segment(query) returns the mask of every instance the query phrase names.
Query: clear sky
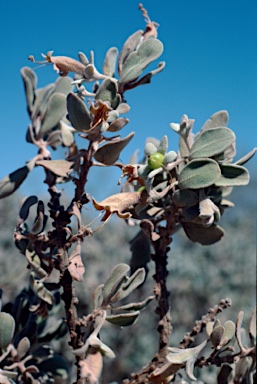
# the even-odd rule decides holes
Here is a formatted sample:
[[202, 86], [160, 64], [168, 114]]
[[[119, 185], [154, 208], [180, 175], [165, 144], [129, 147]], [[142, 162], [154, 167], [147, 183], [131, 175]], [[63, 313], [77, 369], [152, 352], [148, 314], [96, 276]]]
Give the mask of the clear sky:
[[[177, 136], [171, 130], [169, 123], [179, 121], [183, 113], [196, 120], [194, 131], [199, 130], [206, 119], [215, 112], [222, 109], [227, 109], [230, 116], [229, 127], [234, 130], [238, 138], [237, 147], [239, 156], [253, 148], [257, 143], [256, 99], [257, 95], [257, 4], [256, 0], [144, 0], [143, 4], [147, 9], [151, 19], [159, 23], [158, 38], [164, 43], [164, 54], [156, 61], [166, 61], [165, 70], [153, 77], [151, 84], [140, 87], [127, 93], [126, 98], [132, 110], [126, 115], [131, 121], [121, 132], [123, 137], [133, 130], [137, 134], [122, 155], [122, 161], [127, 162], [131, 153], [138, 148], [143, 149], [146, 136], [154, 136], [160, 139], [166, 133], [169, 138], [169, 150], [177, 149]], [[100, 71], [108, 47], [115, 46], [120, 50], [127, 37], [136, 30], [146, 28], [136, 0], [100, 0], [96, 1], [76, 0], [57, 1], [53, 0], [14, 0], [0, 2], [1, 64], [1, 106], [0, 179], [10, 172], [21, 166], [36, 154], [36, 148], [24, 140], [26, 130], [29, 122], [20, 72], [22, 66], [34, 65], [27, 60], [28, 55], [33, 55], [40, 60], [40, 53], [54, 50], [55, 55], [64, 55], [76, 58], [80, 50], [87, 54], [94, 49], [96, 66]], [[37, 69], [39, 87], [55, 80], [56, 74], [50, 66]], [[30, 176], [26, 185], [33, 191], [31, 184], [40, 183], [44, 175], [36, 170], [34, 176]]]

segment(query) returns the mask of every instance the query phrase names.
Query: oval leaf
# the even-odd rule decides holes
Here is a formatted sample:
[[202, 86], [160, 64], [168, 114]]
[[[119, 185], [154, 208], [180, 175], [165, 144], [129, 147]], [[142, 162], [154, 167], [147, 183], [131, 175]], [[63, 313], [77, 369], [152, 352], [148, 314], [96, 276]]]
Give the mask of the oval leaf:
[[215, 184], [216, 186], [225, 187], [241, 186], [246, 185], [249, 183], [250, 177], [249, 173], [247, 169], [239, 165], [220, 165], [221, 172], [221, 176], [216, 180]]
[[100, 100], [104, 102], [109, 102], [111, 106], [115, 109], [119, 104], [120, 100], [120, 96], [116, 94], [118, 89], [117, 86], [117, 82], [111, 79], [107, 78], [102, 83], [98, 89], [95, 95], [95, 100]]
[[162, 54], [163, 50], [163, 44], [157, 39], [148, 39], [142, 43], [139, 47], [137, 51], [131, 52], [126, 61], [124, 65], [121, 73], [120, 82], [122, 83], [126, 83], [136, 79], [140, 76], [144, 68], [150, 63], [156, 59]]
[[133, 137], [135, 132], [131, 132], [129, 135], [122, 139], [118, 140], [114, 140], [109, 143], [105, 144], [97, 150], [95, 154], [94, 153], [94, 158], [98, 161], [106, 165], [111, 165], [115, 163], [119, 158], [121, 152], [128, 144]]
[[62, 160], [43, 160], [37, 161], [37, 163], [36, 164], [44, 167], [44, 168], [49, 170], [56, 175], [64, 177], [68, 177], [68, 176], [72, 170], [74, 164], [75, 163], [70, 161], [64, 160], [60, 159]]
[[116, 132], [122, 129], [125, 125], [129, 123], [129, 119], [125, 118], [118, 118], [112, 122], [108, 128], [107, 131], [112, 132]]
[[215, 128], [208, 130], [203, 131], [196, 139], [190, 151], [190, 158], [192, 159], [210, 157], [221, 153], [225, 151], [229, 146], [235, 142], [235, 135], [233, 131], [228, 128], [222, 127], [218, 127], [220, 128]]
[[130, 36], [128, 38], [123, 46], [123, 47], [120, 54], [118, 62], [118, 70], [120, 76], [124, 64], [131, 52], [135, 50], [141, 39], [143, 34], [143, 30], [138, 30]]
[[115, 72], [116, 64], [118, 53], [118, 49], [115, 47], [111, 47], [107, 52], [105, 58], [103, 66], [103, 74], [107, 76], [113, 77]]
[[68, 118], [74, 128], [78, 131], [82, 132], [86, 131], [90, 129], [91, 122], [91, 118], [90, 113], [87, 108], [83, 101], [75, 94], [74, 93], [70, 93], [67, 98], [67, 102]]
[[15, 192], [26, 178], [30, 170], [27, 166], [23, 166], [25, 167], [20, 168], [3, 178], [0, 182], [0, 198], [3, 198], [8, 196]]
[[13, 317], [8, 313], [2, 312], [0, 312], [0, 349], [5, 349], [11, 342], [14, 334], [15, 326], [15, 321]]
[[179, 185], [178, 183], [180, 189], [198, 189], [206, 187], [211, 185], [215, 183], [218, 178], [220, 177], [221, 173], [220, 169], [218, 165], [214, 160], [210, 159], [191, 160], [182, 170], [179, 177]]
[[181, 222], [183, 228], [186, 234], [191, 241], [201, 243], [199, 244], [206, 245], [210, 245], [215, 243], [221, 239], [224, 235], [224, 230], [219, 226], [215, 224], [214, 224], [209, 227], [204, 227], [201, 225], [195, 223], [185, 222]]
[[23, 337], [19, 342], [17, 348], [17, 352], [19, 360], [20, 360], [26, 355], [30, 348], [30, 341], [27, 337]]
[[66, 111], [66, 96], [63, 94], [59, 93], [55, 93], [50, 96], [47, 106], [47, 109], [41, 126], [40, 133], [43, 136], [56, 126], [63, 116], [65, 115]]
[[227, 127], [228, 122], [229, 118], [228, 112], [226, 110], [222, 110], [215, 113], [206, 121], [201, 129], [201, 131], [203, 131], [209, 129], [220, 127]]
[[107, 305], [110, 300], [112, 297], [116, 292], [127, 273], [130, 271], [130, 267], [126, 264], [120, 264], [116, 265], [115, 268], [112, 270], [111, 274], [106, 281], [102, 290], [103, 304], [101, 305]]
[[137, 319], [140, 313], [140, 311], [135, 311], [135, 312], [116, 315], [107, 316], [106, 319], [109, 322], [117, 326], [121, 326], [120, 327], [132, 325]]
[[220, 343], [224, 333], [225, 329], [222, 325], [219, 325], [214, 328], [212, 334], [211, 332], [210, 339], [212, 344], [215, 349], [219, 346]]

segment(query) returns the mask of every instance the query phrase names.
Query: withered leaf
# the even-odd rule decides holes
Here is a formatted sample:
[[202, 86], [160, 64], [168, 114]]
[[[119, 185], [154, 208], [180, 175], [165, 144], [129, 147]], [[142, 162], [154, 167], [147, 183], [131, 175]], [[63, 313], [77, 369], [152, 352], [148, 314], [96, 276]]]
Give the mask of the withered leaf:
[[68, 177], [68, 176], [72, 170], [74, 163], [74, 162], [62, 159], [60, 160], [40, 160], [36, 162], [36, 164], [42, 166], [47, 169], [49, 170], [56, 175], [64, 177]]

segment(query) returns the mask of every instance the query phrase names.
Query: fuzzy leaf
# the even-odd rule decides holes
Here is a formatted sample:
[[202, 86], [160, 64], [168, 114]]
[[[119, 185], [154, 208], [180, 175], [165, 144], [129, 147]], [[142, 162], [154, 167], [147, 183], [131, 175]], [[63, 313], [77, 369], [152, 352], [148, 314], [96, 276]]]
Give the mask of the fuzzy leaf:
[[26, 355], [30, 348], [30, 341], [27, 337], [23, 337], [19, 342], [17, 347], [17, 351], [18, 359], [20, 360]]
[[124, 279], [127, 273], [129, 272], [130, 268], [127, 264], [122, 264], [122, 263], [115, 266], [110, 275], [106, 281], [103, 287], [102, 292], [103, 300], [102, 305], [107, 305], [111, 299], [112, 297], [117, 291], [121, 283]]
[[155, 297], [156, 296], [149, 296], [143, 301], [142, 302], [132, 303], [117, 307], [113, 308], [112, 309], [113, 313], [115, 311], [123, 312], [124, 311], [139, 311], [145, 308]]
[[157, 147], [153, 143], [149, 141], [149, 142], [146, 143], [145, 147], [144, 152], [146, 156], [151, 156], [153, 154], [157, 152]]
[[179, 176], [179, 185], [178, 183], [180, 189], [198, 189], [206, 187], [211, 185], [215, 183], [218, 178], [220, 177], [221, 173], [220, 169], [218, 165], [214, 160], [205, 158], [207, 159], [196, 159], [189, 162], [182, 170]]
[[94, 309], [100, 308], [98, 307], [101, 305], [103, 297], [102, 298], [102, 293], [104, 285], [105, 284], [101, 284], [99, 285], [98, 285], [96, 289], [94, 291], [93, 295]]
[[84, 267], [81, 257], [81, 245], [82, 244], [78, 243], [76, 248], [75, 249], [71, 254], [69, 258], [69, 264], [68, 269], [70, 273], [70, 274], [74, 280], [81, 282], [83, 281], [83, 275], [85, 270]]
[[26, 96], [27, 106], [30, 113], [32, 112], [33, 106], [35, 99], [35, 91], [37, 83], [37, 77], [35, 73], [32, 69], [28, 67], [24, 67], [21, 69], [21, 73], [23, 80]]
[[88, 353], [85, 359], [84, 360], [80, 360], [78, 364], [80, 368], [80, 375], [82, 379], [86, 379], [87, 381], [95, 384], [98, 383], [98, 379], [102, 371], [103, 365], [103, 357], [100, 351], [93, 348], [90, 348]]
[[54, 91], [55, 85], [56, 84], [52, 83], [50, 84], [49, 84], [43, 88], [37, 89], [35, 93], [37, 95], [36, 96], [31, 116], [31, 119], [34, 123], [34, 121], [39, 115], [41, 120], [42, 120], [42, 118], [45, 114], [47, 109], [48, 101], [51, 95]]
[[186, 234], [191, 241], [201, 243], [199, 244], [206, 245], [210, 245], [215, 243], [221, 239], [224, 235], [224, 230], [219, 226], [215, 224], [214, 224], [209, 227], [203, 227], [202, 225], [194, 223], [186, 222], [181, 222], [181, 223]]
[[117, 94], [118, 89], [117, 86], [117, 82], [111, 79], [107, 78], [102, 83], [98, 89], [95, 95], [95, 100], [100, 100], [104, 102], [109, 102], [110, 104], [113, 109], [117, 108], [121, 100], [120, 95]]
[[121, 130], [125, 125], [129, 123], [129, 119], [127, 118], [118, 118], [112, 122], [109, 126], [107, 130], [110, 132], [116, 132]]
[[39, 297], [41, 299], [47, 303], [51, 305], [53, 305], [54, 301], [54, 299], [53, 295], [44, 285], [40, 280], [34, 278], [33, 274], [31, 273], [30, 277], [30, 281], [31, 287], [33, 290]]
[[228, 112], [226, 110], [222, 110], [215, 113], [206, 121], [201, 129], [201, 131], [203, 131], [214, 128], [221, 127], [227, 127], [228, 122], [229, 118]]
[[34, 224], [31, 230], [31, 233], [37, 235], [43, 231], [46, 223], [47, 217], [48, 216], [44, 215], [44, 204], [41, 200], [38, 202], [37, 211], [37, 216]]
[[106, 320], [112, 324], [116, 325], [121, 327], [128, 326], [132, 325], [137, 319], [140, 313], [140, 311], [136, 311], [131, 313], [127, 313], [116, 315], [111, 315], [106, 317]]
[[[235, 333], [235, 323], [233, 321], [229, 320], [225, 322], [224, 325], [223, 324], [225, 331], [224, 329], [223, 339], [225, 338], [227, 339], [227, 343], [226, 344], [234, 337]], [[223, 345], [225, 345], [224, 343]]]
[[244, 156], [240, 159], [235, 162], [236, 165], [243, 165], [251, 159], [255, 154], [257, 150], [257, 148], [254, 148], [253, 150], [248, 153], [248, 154]]
[[139, 47], [137, 51], [131, 52], [126, 61], [122, 69], [120, 80], [121, 83], [125, 83], [130, 82], [138, 78], [146, 67], [150, 63], [156, 59], [162, 54], [163, 50], [163, 44], [159, 40], [155, 39], [150, 39], [143, 42]]
[[221, 172], [221, 176], [215, 181], [215, 185], [218, 186], [225, 187], [229, 187], [247, 185], [249, 182], [250, 178], [249, 173], [247, 169], [239, 165], [234, 165], [231, 164], [227, 165], [220, 165]]
[[121, 75], [122, 69], [124, 64], [131, 52], [132, 52], [135, 50], [141, 39], [143, 34], [143, 30], [138, 30], [130, 36], [128, 38], [124, 44], [119, 57], [118, 64], [118, 69], [119, 75]]
[[161, 140], [157, 149], [157, 153], [158, 152], [162, 154], [165, 155], [166, 152], [168, 148], [168, 138], [165, 134]]
[[144, 268], [138, 268], [129, 279], [121, 284], [115, 295], [112, 296], [111, 301], [112, 302], [113, 302], [124, 299], [126, 297], [134, 290], [145, 281], [145, 272]]
[[103, 74], [107, 76], [113, 77], [115, 72], [116, 64], [118, 53], [118, 49], [115, 47], [111, 47], [107, 52], [105, 58], [103, 66]]
[[225, 329], [222, 325], [215, 326], [210, 336], [210, 339], [212, 344], [215, 349], [220, 345]]
[[218, 154], [223, 153], [229, 146], [235, 142], [235, 135], [233, 131], [228, 128], [223, 127], [215, 128], [203, 131], [196, 139], [190, 150], [190, 157], [191, 159], [211, 157]]
[[62, 121], [60, 121], [59, 126], [61, 132], [61, 136], [62, 140], [64, 146], [69, 147], [74, 143], [74, 137], [73, 133], [74, 129], [70, 126]]
[[122, 139], [114, 140], [106, 144], [105, 144], [98, 149], [94, 155], [94, 158], [98, 161], [104, 164], [109, 166], [115, 163], [119, 158], [121, 152], [128, 144], [133, 137], [135, 132], [131, 132], [129, 135]]
[[60, 160], [43, 160], [37, 161], [37, 163], [36, 164], [44, 167], [44, 168], [49, 170], [56, 175], [64, 177], [68, 177], [68, 176], [72, 170], [74, 163], [74, 162], [69, 161], [62, 159]]
[[71, 92], [73, 87], [72, 83], [72, 79], [66, 76], [67, 77], [58, 77], [55, 83], [54, 93], [60, 93], [65, 95], [66, 96]]
[[0, 198], [3, 198], [8, 196], [15, 192], [26, 178], [31, 170], [28, 166], [24, 166], [11, 173], [5, 177], [0, 181]]
[[91, 122], [91, 118], [90, 113], [87, 108], [83, 101], [75, 94], [74, 93], [70, 93], [67, 98], [67, 102], [68, 118], [75, 130], [82, 132], [87, 131], [90, 129]]
[[13, 317], [8, 313], [2, 312], [0, 312], [0, 351], [2, 348], [2, 350], [6, 348], [11, 342], [14, 334], [15, 326], [15, 321]]
[[40, 279], [42, 279], [46, 277], [47, 276], [47, 272], [41, 267], [41, 262], [39, 257], [35, 252], [34, 250], [30, 251], [29, 249], [26, 249], [25, 254], [27, 260], [30, 266], [34, 272], [36, 276]]
[[64, 94], [60, 93], [55, 93], [50, 96], [47, 106], [47, 109], [43, 120], [41, 125], [40, 132], [41, 136], [43, 136], [56, 126], [63, 116], [65, 115], [66, 111], [66, 97]]
[[19, 222], [23, 222], [27, 219], [29, 212], [31, 206], [36, 204], [38, 201], [38, 200], [37, 196], [33, 196], [35, 195], [27, 197], [26, 196], [25, 200], [24, 200], [19, 212]]

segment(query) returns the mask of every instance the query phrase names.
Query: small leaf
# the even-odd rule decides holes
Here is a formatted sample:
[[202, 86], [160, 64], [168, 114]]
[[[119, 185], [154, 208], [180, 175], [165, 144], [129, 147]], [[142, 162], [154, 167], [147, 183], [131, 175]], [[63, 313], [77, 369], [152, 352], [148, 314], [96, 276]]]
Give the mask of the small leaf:
[[74, 143], [74, 137], [73, 133], [74, 129], [70, 126], [62, 121], [60, 121], [59, 126], [60, 128], [62, 141], [64, 146], [69, 147]]
[[179, 176], [179, 182], [178, 184], [180, 189], [197, 189], [204, 188], [211, 185], [215, 183], [218, 178], [220, 177], [221, 173], [220, 169], [218, 165], [214, 160], [205, 158], [207, 159], [196, 159], [189, 162], [182, 170]]
[[83, 101], [75, 94], [74, 93], [70, 93], [67, 97], [67, 102], [68, 118], [72, 125], [77, 131], [84, 132], [89, 130], [91, 126], [91, 118], [90, 113], [87, 108]]
[[248, 154], [244, 156], [240, 159], [235, 162], [236, 165], [243, 165], [251, 159], [255, 154], [257, 150], [257, 148], [254, 148], [253, 150], [248, 153]]
[[127, 311], [139, 311], [145, 308], [155, 297], [156, 296], [148, 296], [144, 301], [136, 303], [132, 303], [117, 307], [113, 308], [115, 307], [112, 308], [112, 312], [117, 311], [122, 311], [120, 312]]
[[37, 77], [35, 73], [32, 69], [28, 67], [24, 67], [21, 69], [21, 73], [23, 80], [26, 96], [27, 106], [30, 113], [32, 112], [33, 106], [35, 99], [35, 91], [37, 83]]
[[220, 345], [225, 329], [222, 325], [217, 325], [219, 326], [214, 327], [213, 331], [210, 336], [210, 339], [212, 344], [215, 349]]
[[110, 323], [120, 327], [129, 326], [133, 324], [137, 319], [140, 313], [140, 311], [135, 311], [135, 312], [116, 315], [107, 316], [106, 319]]
[[17, 347], [17, 351], [18, 359], [20, 360], [26, 355], [30, 348], [30, 341], [27, 337], [23, 337], [19, 342]]
[[31, 287], [33, 290], [39, 297], [41, 299], [47, 303], [51, 305], [55, 304], [54, 303], [54, 297], [52, 293], [47, 289], [41, 281], [35, 278], [34, 277], [32, 273], [31, 273], [30, 277], [30, 281]]
[[40, 200], [38, 203], [37, 210], [37, 216], [33, 226], [31, 230], [31, 233], [37, 235], [43, 231], [46, 224], [47, 218], [46, 214], [45, 216], [44, 213], [44, 205], [43, 201]]
[[122, 264], [122, 263], [115, 266], [110, 275], [106, 281], [102, 290], [102, 292], [103, 300], [102, 305], [107, 305], [112, 297], [117, 291], [121, 283], [124, 279], [127, 273], [129, 272], [130, 268], [127, 264]]
[[96, 289], [94, 291], [93, 295], [94, 309], [100, 308], [99, 307], [101, 304], [103, 299], [102, 295], [102, 291], [103, 291], [104, 284], [99, 284], [101, 285], [98, 285]]
[[226, 187], [241, 186], [246, 185], [249, 183], [250, 178], [249, 173], [247, 169], [239, 165], [230, 164], [228, 165], [220, 165], [221, 172], [221, 176], [215, 181], [215, 185], [217, 186]]
[[118, 69], [119, 75], [121, 75], [122, 69], [124, 64], [131, 52], [132, 52], [135, 50], [141, 39], [143, 34], [143, 30], [138, 30], [130, 36], [128, 38], [124, 44], [119, 57], [118, 64]]
[[143, 42], [139, 47], [137, 51], [131, 52], [126, 61], [122, 69], [120, 80], [121, 83], [126, 83], [136, 79], [140, 76], [143, 71], [150, 63], [156, 59], [162, 54], [163, 50], [163, 44], [157, 39], [150, 39]]
[[53, 93], [50, 97], [47, 105], [47, 109], [45, 114], [41, 125], [40, 132], [41, 136], [43, 136], [56, 126], [63, 116], [65, 115], [66, 111], [66, 97], [64, 94], [58, 93]]
[[145, 147], [144, 152], [146, 156], [150, 156], [155, 153], [157, 152], [157, 147], [150, 141], [146, 143]]
[[26, 178], [31, 170], [28, 166], [23, 166], [25, 167], [20, 168], [3, 178], [0, 182], [0, 198], [3, 198], [8, 196], [15, 192]]
[[104, 102], [109, 102], [110, 104], [113, 109], [117, 108], [121, 100], [119, 95], [117, 94], [118, 88], [117, 86], [117, 82], [111, 79], [107, 78], [102, 83], [98, 89], [95, 95], [95, 100], [100, 100]]
[[6, 349], [7, 347], [11, 342], [14, 334], [15, 326], [15, 321], [13, 317], [8, 313], [2, 312], [0, 312], [0, 350]]
[[157, 149], [157, 153], [158, 152], [162, 154], [165, 155], [166, 152], [168, 148], [168, 137], [165, 135], [161, 140]]
[[227, 342], [224, 344], [223, 342], [223, 345], [225, 345], [234, 337], [235, 333], [235, 323], [233, 321], [229, 320], [225, 322], [223, 326], [224, 326], [224, 332], [222, 340], [223, 339], [227, 338]]
[[118, 49], [115, 47], [113, 47], [109, 49], [106, 54], [103, 66], [103, 74], [107, 76], [113, 77], [115, 72], [117, 58], [118, 54]]
[[31, 206], [36, 204], [38, 201], [38, 200], [37, 196], [33, 196], [35, 195], [27, 197], [26, 196], [25, 200], [24, 200], [19, 212], [19, 221], [20, 223], [25, 221], [27, 219], [29, 212]]
[[106, 144], [105, 144], [98, 149], [94, 155], [94, 158], [98, 161], [104, 164], [109, 166], [115, 163], [119, 158], [121, 152], [128, 144], [133, 137], [135, 132], [131, 132], [129, 135], [122, 139], [114, 140]]
[[73, 252], [71, 254], [69, 258], [69, 264], [68, 269], [70, 273], [70, 274], [74, 280], [81, 282], [83, 281], [83, 275], [85, 270], [84, 267], [83, 263], [81, 259], [81, 245], [79, 241], [77, 245], [77, 246]]
[[124, 299], [126, 297], [135, 289], [143, 283], [145, 279], [145, 272], [144, 268], [138, 268], [133, 274], [127, 281], [123, 282], [114, 296], [113, 294], [110, 302], [113, 302]]
[[74, 162], [69, 161], [62, 159], [64, 160], [41, 160], [36, 162], [36, 164], [44, 167], [44, 168], [49, 170], [56, 175], [64, 177], [68, 177], [73, 168]]
[[116, 132], [121, 130], [125, 125], [129, 123], [129, 119], [127, 118], [118, 118], [112, 122], [109, 126], [107, 130], [107, 131], [112, 132]]
[[215, 243], [221, 239], [224, 235], [224, 230], [219, 226], [215, 224], [214, 224], [209, 227], [204, 227], [201, 225], [195, 223], [185, 222], [181, 222], [183, 228], [186, 234], [191, 241], [201, 243], [199, 244], [206, 245], [210, 245]]
[[224, 152], [229, 146], [235, 142], [235, 135], [233, 131], [228, 128], [222, 127], [218, 127], [220, 128], [215, 128], [203, 131], [196, 139], [190, 150], [190, 158], [192, 159], [210, 157]]
[[34, 252], [36, 251], [32, 250], [26, 249], [25, 254], [27, 260], [30, 266], [33, 270], [34, 271], [36, 276], [40, 279], [47, 277], [47, 273], [41, 266], [41, 262], [39, 256]]
[[203, 131], [214, 128], [221, 127], [227, 127], [228, 122], [229, 118], [228, 112], [226, 110], [223, 110], [219, 111], [214, 114], [206, 121], [201, 129], [201, 131]]

